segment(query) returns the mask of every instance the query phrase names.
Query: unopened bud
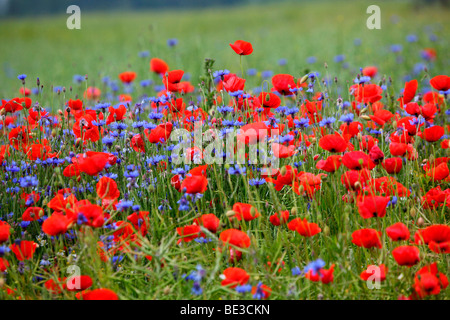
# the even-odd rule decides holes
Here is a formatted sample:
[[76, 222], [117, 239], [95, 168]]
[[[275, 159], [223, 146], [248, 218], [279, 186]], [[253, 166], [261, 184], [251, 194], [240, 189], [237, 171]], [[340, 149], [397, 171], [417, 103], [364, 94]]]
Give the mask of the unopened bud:
[[226, 212], [226, 216], [230, 218], [234, 216], [235, 216], [236, 212], [232, 210]]

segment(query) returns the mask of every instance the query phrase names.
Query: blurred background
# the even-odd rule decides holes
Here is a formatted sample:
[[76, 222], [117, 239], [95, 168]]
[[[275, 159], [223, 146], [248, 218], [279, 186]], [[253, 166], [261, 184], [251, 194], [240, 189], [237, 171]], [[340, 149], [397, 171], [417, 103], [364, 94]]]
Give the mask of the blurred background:
[[[379, 68], [379, 78], [389, 76], [399, 85], [412, 78], [423, 79], [426, 72], [434, 74], [448, 72], [450, 63], [449, 44], [449, 0], [395, 0], [389, 1], [357, 0], [353, 1], [333, 0], [276, 0], [128, 0], [0, 0], [0, 11], [3, 16], [0, 20], [0, 98], [15, 96], [22, 84], [17, 79], [17, 74], [27, 74], [27, 85], [32, 90], [38, 76], [50, 101], [55, 87], [79, 88], [78, 93], [88, 86], [98, 86], [114, 93], [123, 93], [117, 74], [128, 70], [137, 72], [136, 89], [149, 95], [155, 95], [162, 81], [149, 70], [150, 59], [155, 57], [164, 59], [171, 69], [184, 69], [185, 79], [196, 87], [203, 72], [205, 58], [215, 59], [214, 70], [226, 69], [241, 74], [239, 58], [228, 45], [239, 39], [253, 43], [254, 52], [243, 59], [244, 76], [247, 80], [246, 88], [257, 89], [274, 74], [287, 72], [299, 78], [308, 72], [316, 72], [326, 80], [336, 77], [351, 83], [362, 67], [373, 65]], [[81, 8], [81, 30], [69, 30], [65, 24], [70, 15], [66, 13], [67, 6], [76, 4]], [[365, 24], [370, 15], [366, 12], [368, 5], [379, 5], [381, 12], [381, 30], [369, 30]], [[153, 84], [141, 88], [140, 83]]]

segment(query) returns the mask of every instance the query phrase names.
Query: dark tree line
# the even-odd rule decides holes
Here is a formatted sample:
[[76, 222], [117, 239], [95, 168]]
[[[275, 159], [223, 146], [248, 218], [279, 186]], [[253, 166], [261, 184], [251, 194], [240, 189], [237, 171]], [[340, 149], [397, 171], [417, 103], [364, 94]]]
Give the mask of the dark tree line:
[[94, 10], [102, 11], [109, 10], [134, 10], [158, 8], [191, 8], [232, 5], [252, 3], [264, 3], [274, 1], [272, 0], [3, 0], [8, 2], [7, 14], [15, 16], [19, 15], [38, 14], [51, 14], [66, 13], [66, 8], [70, 5], [78, 5], [82, 11], [87, 10], [87, 11]]

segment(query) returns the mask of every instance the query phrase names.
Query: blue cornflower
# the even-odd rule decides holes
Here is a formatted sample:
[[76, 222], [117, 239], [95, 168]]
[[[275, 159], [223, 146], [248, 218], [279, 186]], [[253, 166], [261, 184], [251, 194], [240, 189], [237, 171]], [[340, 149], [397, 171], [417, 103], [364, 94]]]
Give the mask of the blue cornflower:
[[213, 75], [214, 78], [218, 77], [222, 77], [230, 73], [230, 71], [226, 69], [222, 70], [219, 70], [214, 72]]
[[73, 82], [76, 83], [80, 83], [84, 81], [85, 81], [85, 77], [81, 75], [74, 75], [73, 78]]
[[296, 119], [293, 120], [294, 123], [296, 128], [301, 129], [306, 129], [309, 125], [309, 118], [305, 117], [307, 118], [302, 118], [298, 120]]
[[17, 78], [22, 81], [24, 81], [27, 77], [27, 75], [25, 74], [19, 74]]
[[263, 291], [262, 284], [263, 286], [262, 282], [259, 282], [257, 286], [256, 285], [256, 290], [255, 295], [254, 293], [252, 297], [255, 299], [259, 299], [258, 300], [266, 298], [265, 297], [265, 292]]
[[126, 200], [122, 199], [116, 206], [117, 210], [120, 211], [124, 211], [132, 207], [133, 206], [133, 202], [129, 200]]
[[281, 66], [283, 66], [287, 64], [287, 59], [283, 58], [278, 60], [278, 64]]
[[233, 175], [245, 175], [246, 173], [246, 167], [242, 167], [242, 168], [237, 165], [233, 166], [235, 167], [230, 167], [228, 170], [228, 174]]
[[138, 53], [138, 56], [142, 58], [148, 57], [150, 54], [150, 52], [148, 51], [142, 51]]
[[311, 262], [304, 268], [303, 273], [307, 274], [306, 273], [311, 270], [313, 276], [316, 275], [319, 271], [321, 269], [325, 266], [325, 262], [321, 259], [317, 259], [317, 260]]
[[402, 45], [398, 44], [392, 44], [390, 48], [391, 52], [396, 53], [398, 53], [402, 51]]
[[23, 188], [29, 187], [33, 187], [37, 186], [39, 182], [37, 178], [33, 176], [27, 176], [23, 178], [20, 178], [19, 180], [20, 186]]
[[297, 266], [291, 269], [291, 271], [293, 276], [298, 276], [302, 274], [302, 273], [301, 269]]
[[411, 35], [407, 35], [406, 40], [411, 43], [413, 42], [417, 42], [418, 40], [418, 39], [417, 35], [413, 34], [409, 34]]
[[148, 87], [153, 84], [153, 80], [149, 79], [147, 79], [140, 81], [141, 88], [142, 87]]
[[265, 184], [265, 179], [260, 179], [254, 178], [256, 179], [250, 179], [249, 181], [249, 185], [254, 186], [259, 186]]
[[326, 126], [331, 127], [331, 125], [337, 120], [333, 117], [330, 117], [326, 118], [319, 122], [319, 126], [321, 127]]
[[338, 55], [334, 57], [334, 61], [337, 63], [343, 62], [345, 59], [345, 55], [341, 54], [339, 55]]
[[178, 39], [174, 38], [170, 39], [167, 40], [167, 44], [169, 47], [173, 47], [177, 45], [178, 43]]
[[348, 124], [350, 124], [352, 121], [353, 123], [354, 115], [353, 113], [347, 113], [349, 114], [345, 114], [340, 117], [339, 121], [344, 122]]
[[239, 285], [235, 287], [236, 292], [238, 293], [242, 293], [242, 294], [246, 293], [251, 292], [252, 288], [253, 287], [249, 284], [244, 284], [246, 285]]
[[308, 57], [306, 61], [308, 62], [306, 63], [312, 64], [316, 62], [317, 60], [317, 58], [313, 56], [309, 56], [311, 57]]
[[267, 71], [262, 71], [261, 73], [261, 77], [264, 78], [271, 78], [273, 74], [273, 72], [269, 70], [265, 70]]
[[247, 70], [247, 75], [250, 76], [255, 76], [257, 73], [257, 69], [253, 68], [251, 68]]

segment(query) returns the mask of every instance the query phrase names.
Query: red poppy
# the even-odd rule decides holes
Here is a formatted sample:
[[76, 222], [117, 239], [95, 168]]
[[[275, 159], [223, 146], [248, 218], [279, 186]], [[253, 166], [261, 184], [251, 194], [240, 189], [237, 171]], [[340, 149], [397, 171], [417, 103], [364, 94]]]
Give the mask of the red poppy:
[[401, 106], [405, 105], [412, 101], [414, 99], [418, 86], [418, 81], [415, 79], [405, 83], [405, 87], [403, 93], [403, 97], [399, 99], [397, 99], [401, 102]]
[[383, 91], [381, 87], [375, 84], [360, 84], [358, 85], [354, 85], [349, 89], [354, 91], [353, 92], [353, 93], [357, 101], [357, 102], [372, 103], [376, 102], [382, 99], [382, 91]]
[[439, 294], [441, 290], [447, 288], [449, 283], [448, 279], [445, 274], [439, 272], [437, 266], [436, 262], [429, 265], [425, 266], [418, 271], [415, 276], [413, 288], [420, 298], [423, 298], [430, 295], [435, 295]]
[[[366, 270], [365, 270], [360, 274], [360, 278], [365, 281], [369, 280], [369, 278], [380, 281], [380, 282], [385, 280], [386, 278], [386, 273], [388, 272], [388, 268], [383, 264], [378, 265], [380, 266], [374, 265], [369, 265]], [[377, 272], [379, 269], [379, 273]]]
[[418, 230], [415, 235], [415, 243], [418, 244], [423, 244], [421, 243], [427, 244], [432, 251], [438, 253], [450, 253], [450, 226], [437, 224], [438, 225], [433, 225], [426, 228], [422, 230]]
[[325, 160], [321, 160], [316, 163], [316, 168], [323, 170], [330, 173], [334, 172], [340, 167], [342, 159], [342, 156], [338, 155], [331, 155]]
[[281, 159], [288, 158], [298, 153], [298, 150], [296, 150], [296, 146], [294, 145], [287, 146], [277, 143], [273, 142], [271, 146], [272, 150], [274, 156]]
[[127, 111], [126, 107], [122, 104], [120, 105], [115, 107], [111, 106], [108, 108], [109, 112], [109, 116], [107, 117], [106, 124], [108, 125], [111, 123], [124, 120], [125, 119], [125, 115]]
[[341, 180], [342, 184], [344, 184], [347, 190], [353, 190], [362, 189], [365, 184], [366, 184], [370, 177], [370, 173], [368, 169], [364, 169], [360, 170], [354, 170], [346, 171], [343, 175], [342, 173]]
[[403, 164], [402, 158], [398, 157], [392, 157], [394, 158], [389, 158], [385, 159], [382, 163], [383, 168], [390, 174], [396, 174], [400, 172], [402, 168], [402, 162]]
[[136, 77], [136, 73], [134, 72], [128, 71], [119, 74], [119, 79], [124, 83], [129, 84], [129, 83], [133, 82]]
[[378, 248], [382, 248], [381, 237], [381, 232], [374, 229], [367, 228], [365, 229], [361, 229], [357, 230], [352, 233], [352, 243], [360, 247], [368, 248], [372, 248], [374, 247]]
[[10, 248], [16, 256], [16, 257], [19, 261], [28, 260], [32, 258], [35, 251], [38, 246], [38, 244], [32, 241], [28, 241], [22, 240], [19, 244], [13, 243], [15, 244], [10, 245]]
[[200, 226], [199, 226], [195, 224], [186, 226], [182, 227], [178, 227], [177, 229], [177, 233], [182, 237], [179, 241], [179, 242], [183, 241], [184, 242], [189, 242], [200, 236], [200, 230], [201, 232]]
[[342, 164], [351, 170], [360, 170], [364, 168], [367, 168], [372, 169], [375, 165], [367, 154], [361, 151], [352, 151], [345, 153], [342, 159]]
[[75, 100], [70, 99], [67, 103], [68, 107], [72, 110], [78, 111], [83, 109], [83, 101], [79, 99]]
[[420, 252], [418, 248], [417, 247], [405, 245], [406, 246], [400, 246], [395, 248], [392, 252], [392, 254], [397, 263], [401, 266], [406, 266], [411, 267], [416, 264], [420, 261]]
[[430, 81], [430, 85], [435, 89], [439, 91], [446, 91], [450, 89], [450, 77], [446, 75], [440, 75], [433, 77]]
[[64, 215], [57, 212], [55, 212], [43, 222], [42, 227], [42, 231], [48, 235], [53, 236], [63, 234], [67, 232], [68, 228], [72, 223], [72, 222], [69, 218]]
[[292, 168], [292, 167], [288, 165], [281, 170], [281, 174], [278, 174], [275, 179], [268, 177], [266, 179], [267, 182], [271, 182], [275, 184], [274, 189], [275, 187], [275, 190], [279, 191], [286, 185], [291, 185], [297, 173], [297, 170]]
[[244, 90], [246, 80], [237, 76], [238, 75], [230, 73], [226, 75], [225, 75], [222, 82], [223, 86], [224, 89], [228, 92], [235, 92], [240, 90]]
[[231, 48], [239, 55], [249, 55], [253, 52], [253, 48], [250, 42], [248, 42], [241, 40], [237, 40], [234, 44], [230, 44]]
[[370, 159], [373, 163], [378, 164], [384, 159], [384, 154], [380, 148], [379, 149], [378, 145], [374, 145], [370, 150], [369, 153], [369, 157]]
[[235, 216], [240, 222], [243, 218], [243, 220], [248, 221], [254, 220], [256, 218], [260, 216], [260, 215], [256, 208], [249, 204], [243, 203], [235, 203], [233, 206], [233, 211], [235, 212]]
[[194, 219], [194, 223], [207, 229], [212, 233], [216, 233], [220, 225], [220, 220], [216, 215], [212, 214], [204, 214], [199, 218]]
[[9, 262], [5, 259], [0, 257], [0, 272], [5, 272], [9, 266]]
[[435, 125], [437, 126], [433, 126], [426, 129], [422, 132], [422, 138], [426, 140], [428, 142], [434, 142], [439, 140], [445, 133], [445, 131], [443, 127], [439, 126]]
[[117, 183], [112, 179], [108, 177], [103, 177], [97, 182], [96, 186], [96, 190], [97, 194], [101, 199], [105, 199], [109, 200], [116, 199], [120, 197], [120, 192], [117, 187]]
[[273, 75], [272, 80], [273, 90], [278, 92], [279, 94], [284, 95], [290, 95], [294, 94], [289, 90], [297, 88], [297, 86], [292, 75], [286, 74], [278, 74], [274, 76]]
[[11, 226], [6, 222], [4, 221], [0, 221], [0, 244], [7, 241], [9, 239]]
[[35, 221], [41, 218], [44, 214], [44, 210], [40, 207], [28, 207], [24, 213], [23, 212], [22, 219], [24, 221]]
[[145, 153], [145, 143], [143, 139], [142, 138], [141, 134], [134, 134], [130, 142], [130, 146], [137, 152]]
[[230, 288], [234, 288], [239, 285], [241, 285], [241, 286], [245, 284], [249, 281], [250, 277], [249, 275], [244, 269], [236, 267], [230, 267], [226, 269], [225, 269], [223, 273], [225, 277], [225, 278], [221, 283], [222, 286], [229, 286]]
[[299, 218], [295, 218], [288, 223], [288, 228], [291, 230], [296, 231], [301, 235], [305, 237], [311, 237], [321, 232], [321, 228], [315, 223], [309, 223], [306, 218], [304, 219]]
[[65, 278], [60, 278], [56, 279], [59, 281], [55, 281], [54, 279], [50, 279], [48, 280], [44, 283], [44, 287], [51, 293], [56, 295], [61, 293], [65, 286], [65, 282], [66, 278], [64, 277]]
[[100, 98], [101, 94], [101, 90], [95, 87], [88, 87], [84, 93], [84, 97], [88, 99], [95, 100]]
[[102, 227], [104, 223], [104, 219], [105, 215], [101, 206], [88, 203], [90, 202], [79, 201], [74, 207], [74, 215], [73, 219], [76, 220], [76, 219], [80, 220], [80, 214], [82, 217], [82, 221], [87, 225], [96, 228]]
[[252, 145], [257, 143], [265, 139], [269, 133], [269, 129], [265, 123], [263, 122], [255, 122], [243, 126], [240, 128], [240, 132], [237, 136], [238, 143], [239, 145], [239, 142]]
[[340, 134], [336, 133], [335, 134], [331, 134], [323, 136], [319, 141], [319, 145], [321, 148], [330, 152], [337, 153], [343, 152], [347, 149], [348, 145], [347, 141], [340, 135]]
[[390, 200], [390, 197], [376, 196], [364, 196], [357, 202], [358, 210], [359, 214], [365, 219], [376, 217], [384, 217], [386, 213], [386, 209], [387, 205]]
[[408, 240], [410, 237], [410, 233], [406, 225], [400, 222], [398, 222], [386, 228], [386, 233], [390, 239], [391, 238], [394, 241], [404, 240]]
[[443, 162], [438, 165], [433, 167], [427, 172], [427, 176], [431, 177], [434, 180], [440, 181], [448, 177], [450, 173], [448, 166], [446, 162]]
[[80, 291], [85, 290], [92, 286], [93, 282], [90, 276], [86, 275], [79, 275], [81, 276], [76, 276], [69, 278], [66, 283], [65, 288], [69, 291]]
[[79, 154], [75, 157], [72, 158], [72, 162], [78, 165], [78, 169], [81, 171], [91, 176], [99, 175], [97, 174], [104, 170], [107, 165], [111, 163], [110, 156], [109, 154], [100, 152], [88, 152], [84, 154]]
[[163, 75], [169, 70], [169, 66], [168, 65], [164, 60], [157, 58], [152, 58], [150, 61], [150, 71]]
[[189, 194], [204, 193], [207, 189], [208, 181], [206, 177], [202, 175], [187, 175], [181, 184], [181, 191], [184, 191]]
[[172, 131], [173, 126], [171, 122], [167, 122], [159, 125], [155, 128], [150, 131], [150, 134], [147, 128], [145, 131], [145, 135], [146, 134], [149, 140], [149, 142], [154, 143], [165, 143], [167, 142]]
[[221, 232], [221, 233], [219, 237], [223, 244], [228, 244], [241, 248], [248, 248], [250, 245], [250, 238], [245, 232], [235, 229], [228, 229]]
[[261, 92], [259, 96], [258, 95], [258, 100], [263, 107], [266, 108], [276, 108], [280, 106], [281, 102], [281, 100], [276, 94], [272, 93]]
[[269, 219], [272, 225], [277, 226], [282, 225], [280, 224], [285, 224], [289, 218], [289, 211], [287, 210], [283, 210], [285, 211], [278, 212], [270, 216]]
[[378, 70], [376, 66], [368, 66], [363, 68], [362, 73], [364, 76], [368, 76], [372, 78], [375, 77], [378, 72]]
[[83, 301], [84, 300], [119, 300], [117, 294], [113, 291], [109, 289], [94, 289], [96, 290], [89, 291], [82, 294]]
[[73, 133], [77, 136], [75, 137], [80, 138], [84, 141], [88, 141], [89, 140], [93, 142], [99, 141], [100, 137], [100, 133], [98, 127], [92, 124], [92, 123], [95, 119], [89, 114], [87, 114], [77, 119], [76, 123], [73, 126]]

